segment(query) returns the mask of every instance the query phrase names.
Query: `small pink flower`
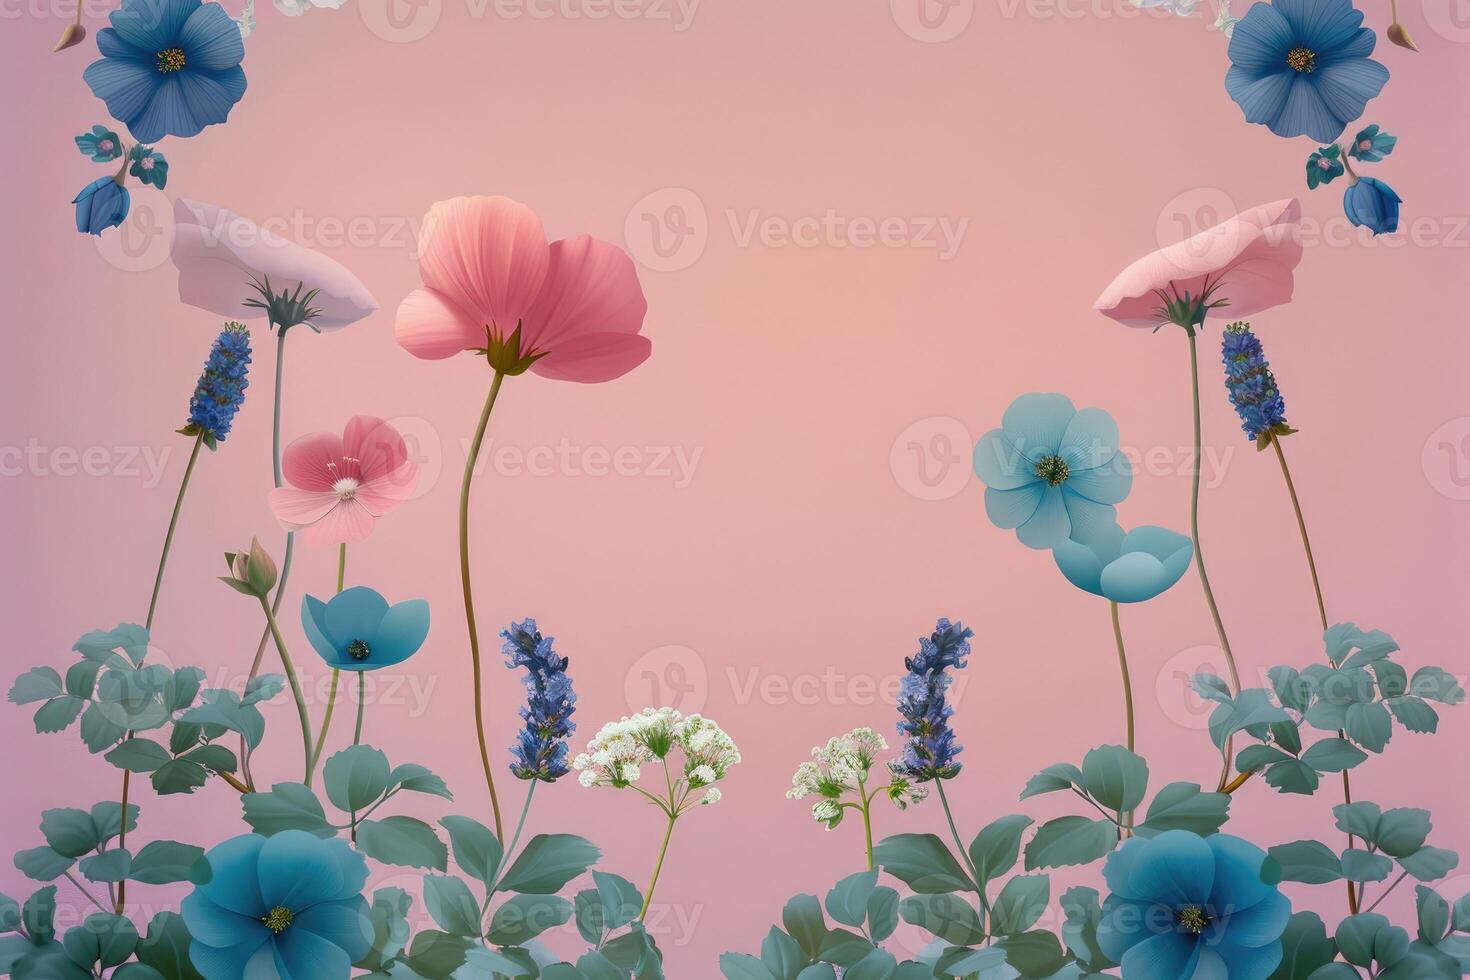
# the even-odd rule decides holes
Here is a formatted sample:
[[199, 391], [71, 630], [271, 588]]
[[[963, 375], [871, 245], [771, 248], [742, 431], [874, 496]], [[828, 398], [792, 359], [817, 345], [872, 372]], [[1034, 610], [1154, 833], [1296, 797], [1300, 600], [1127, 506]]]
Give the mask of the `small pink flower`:
[[341, 436], [326, 432], [310, 434], [294, 441], [283, 451], [282, 468], [287, 485], [271, 490], [268, 501], [275, 517], [287, 530], [304, 532], [304, 540], [311, 545], [333, 545], [360, 540], [370, 533], [375, 519], [385, 515], [414, 492], [418, 465], [409, 459], [404, 438], [387, 422], [371, 416], [353, 416]]
[[[548, 244], [541, 221], [528, 207], [505, 197], [471, 197], [439, 202], [432, 207], [425, 222], [419, 268], [424, 287], [413, 292], [399, 306], [395, 332], [400, 345], [419, 358], [443, 359], [465, 350], [492, 351], [491, 365], [512, 374], [528, 369], [544, 377], [590, 383], [611, 380], [635, 368], [650, 355], [650, 341], [640, 333], [647, 306], [631, 259], [618, 247], [584, 234]], [[509, 343], [519, 330], [519, 349]]]
[[140, 168], [144, 170], [153, 170], [156, 162], [152, 156], [142, 158], [139, 162]]
[[103, 139], [98, 144], [98, 148], [105, 152], [111, 152], [115, 144], [111, 139]]

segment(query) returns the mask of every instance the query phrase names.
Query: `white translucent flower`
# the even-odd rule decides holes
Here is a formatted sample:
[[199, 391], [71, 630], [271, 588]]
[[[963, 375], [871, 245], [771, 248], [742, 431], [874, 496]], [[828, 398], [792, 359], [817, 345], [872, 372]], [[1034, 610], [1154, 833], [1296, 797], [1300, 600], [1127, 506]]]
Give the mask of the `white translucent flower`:
[[829, 740], [826, 746], [812, 748], [812, 761], [801, 764], [793, 776], [793, 788], [786, 794], [790, 798], [799, 799], [811, 794], [818, 794], [835, 799], [850, 791], [856, 792], [858, 782], [866, 780], [878, 754], [886, 750], [888, 746], [883, 736], [870, 728], [858, 728]]
[[711, 805], [720, 801], [722, 797], [722, 791], [716, 787], [711, 787], [705, 793], [699, 805]]
[[1235, 26], [1242, 19], [1231, 15], [1230, 0], [1218, 0], [1217, 17], [1211, 28], [1221, 32], [1227, 40], [1232, 37]]
[[301, 16], [312, 8], [329, 9], [337, 9], [344, 5], [345, 0], [272, 0], [276, 9], [287, 16], [294, 17]]
[[715, 781], [717, 777], [713, 768], [707, 765], [701, 765], [695, 767], [689, 774], [691, 784], [698, 785], [706, 785]]
[[714, 779], [704, 780], [708, 782], [723, 778], [730, 767], [741, 761], [741, 756], [735, 742], [713, 721], [696, 714], [676, 722], [673, 729], [674, 740], [682, 748], [686, 758], [685, 771], [692, 774], [697, 769], [706, 768], [714, 774]]
[[1181, 17], [1191, 16], [1199, 0], [1132, 0], [1134, 6], [1145, 9], [1158, 8]]
[[841, 818], [842, 812], [839, 802], [829, 799], [823, 799], [812, 806], [812, 815], [816, 821], [828, 824], [828, 829], [832, 829]]

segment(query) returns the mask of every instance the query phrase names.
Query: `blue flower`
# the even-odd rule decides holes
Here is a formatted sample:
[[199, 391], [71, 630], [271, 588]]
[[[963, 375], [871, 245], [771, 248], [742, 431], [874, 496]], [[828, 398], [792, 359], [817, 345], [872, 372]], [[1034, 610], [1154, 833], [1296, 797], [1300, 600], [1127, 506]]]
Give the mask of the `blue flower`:
[[1398, 138], [1383, 132], [1377, 124], [1372, 124], [1360, 131], [1354, 138], [1353, 143], [1348, 152], [1351, 157], [1366, 162], [1379, 162], [1393, 151]]
[[419, 650], [427, 636], [430, 618], [428, 603], [420, 598], [391, 605], [377, 592], [367, 587], [353, 587], [340, 592], [325, 603], [309, 594], [303, 597], [302, 621], [308, 639], [318, 654], [334, 669], [360, 672], [374, 670], [403, 662]]
[[1344, 209], [1347, 216], [1354, 225], [1366, 227], [1375, 235], [1395, 232], [1398, 228], [1401, 199], [1390, 186], [1374, 178], [1363, 177], [1351, 184], [1344, 193]]
[[196, 887], [182, 902], [181, 913], [191, 939], [189, 958], [198, 971], [212, 980], [243, 980], [247, 977], [268, 977], [295, 980], [336, 980], [351, 973], [351, 964], [365, 956], [372, 946], [374, 930], [366, 901], [361, 894], [369, 873], [364, 858], [341, 838], [321, 839], [310, 833], [292, 829], [267, 837], [251, 834], [234, 837], [216, 846], [205, 856], [213, 873], [210, 882]]
[[215, 341], [190, 401], [188, 423], [179, 431], [186, 435], [202, 435], [206, 444], [212, 449], [228, 435], [234, 418], [242, 404], [248, 383], [248, 368], [251, 361], [251, 350], [248, 329], [242, 324], [233, 322], [226, 325]]
[[1281, 937], [1291, 915], [1291, 903], [1274, 885], [1261, 879], [1267, 855], [1253, 844], [1234, 836], [1218, 834], [1205, 838], [1184, 830], [1170, 830], [1152, 838], [1132, 837], [1108, 857], [1103, 873], [1111, 893], [1105, 901], [1096, 939], [1104, 954], [1122, 965], [1122, 975], [1130, 980], [1176, 980], [1193, 977], [1227, 977], [1231, 980], [1267, 980], [1283, 958]]
[[1193, 554], [1191, 539], [1183, 535], [1157, 526], [1140, 526], [1125, 534], [1121, 527], [1115, 525], [1089, 545], [1068, 541], [1060, 543], [1053, 551], [1053, 557], [1065, 577], [1078, 588], [1118, 603], [1134, 603], [1154, 598], [1174, 585], [1187, 570]]
[[1273, 0], [1254, 4], [1235, 28], [1227, 51], [1232, 64], [1224, 80], [1228, 94], [1242, 109], [1248, 122], [1267, 125], [1273, 133], [1285, 137], [1308, 136], [1322, 144], [1336, 140], [1349, 122], [1360, 116], [1369, 100], [1378, 95], [1389, 76], [1387, 68], [1369, 58], [1377, 42], [1373, 30], [1361, 27], [1363, 16], [1348, 0]]
[[1306, 178], [1309, 189], [1314, 189], [1319, 185], [1328, 183], [1345, 173], [1345, 166], [1341, 158], [1341, 149], [1336, 143], [1317, 149], [1309, 156], [1306, 167]]
[[149, 147], [139, 145], [132, 148], [130, 152], [131, 165], [128, 172], [146, 185], [151, 185], [161, 190], [166, 186], [168, 171], [168, 162], [164, 155]]
[[80, 152], [89, 157], [94, 162], [106, 162], [117, 158], [122, 155], [122, 142], [116, 133], [101, 125], [94, 125], [88, 133], [73, 138]]
[[1131, 465], [1118, 449], [1118, 426], [1104, 410], [1091, 408], [1078, 411], [1065, 395], [1029, 392], [1016, 399], [1005, 411], [1000, 428], [984, 434], [973, 453], [974, 471], [987, 486], [984, 500], [988, 517], [998, 527], [1017, 530], [1018, 539], [1030, 548], [1049, 549], [1070, 538], [1082, 542], [1114, 525], [1115, 505], [1127, 497], [1132, 483]]
[[111, 26], [98, 32], [97, 43], [103, 57], [85, 69], [84, 78], [96, 96], [104, 100], [111, 115], [127, 125], [138, 142], [153, 143], [167, 135], [189, 137], [198, 134], [205, 126], [223, 122], [246, 90], [246, 78], [240, 65], [245, 53], [238, 26], [219, 3], [196, 0], [123, 0], [121, 7], [109, 15]]
[[107, 228], [119, 226], [127, 217], [130, 207], [130, 195], [128, 189], [111, 176], [98, 179], [87, 185], [72, 202], [76, 205], [76, 226], [78, 231], [98, 235]]
[[512, 773], [520, 779], [553, 781], [569, 772], [567, 739], [575, 732], [576, 726], [570, 719], [575, 710], [576, 697], [567, 669], [569, 661], [553, 650], [554, 638], [541, 636], [534, 619], [512, 624], [500, 634], [505, 641], [502, 648], [510, 668], [524, 668], [527, 672], [523, 682], [527, 691], [527, 704], [519, 710], [525, 725], [511, 751], [515, 761], [511, 766]]
[[901, 683], [897, 706], [902, 718], [896, 728], [907, 740], [899, 759], [888, 764], [895, 775], [918, 782], [952, 778], [960, 772], [962, 765], [954, 759], [962, 751], [948, 723], [954, 709], [946, 703], [946, 692], [951, 682], [949, 668], [963, 668], [970, 651], [969, 639], [974, 631], [941, 618], [933, 635], [920, 639], [920, 652], [904, 661], [908, 672]]
[[1284, 401], [1268, 362], [1264, 357], [1262, 345], [1247, 322], [1231, 323], [1223, 333], [1222, 355], [1229, 398], [1241, 420], [1243, 431], [1262, 448], [1269, 444], [1269, 435], [1286, 435], [1295, 431], [1286, 423]]

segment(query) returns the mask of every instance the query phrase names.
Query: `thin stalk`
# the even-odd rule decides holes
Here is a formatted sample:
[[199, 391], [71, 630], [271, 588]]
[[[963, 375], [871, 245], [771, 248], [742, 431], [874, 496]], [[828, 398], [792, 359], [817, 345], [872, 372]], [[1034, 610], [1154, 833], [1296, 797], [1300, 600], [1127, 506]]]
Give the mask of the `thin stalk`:
[[[109, 910], [69, 871], [64, 873], [64, 877], [70, 882], [96, 907], [101, 911], [105, 913]], [[114, 914], [121, 914], [119, 902], [118, 911]]]
[[310, 722], [302, 689], [291, 658], [285, 644], [273, 609], [264, 596], [260, 596], [260, 602], [267, 621], [267, 628], [275, 643], [291, 688], [298, 711], [302, 734], [305, 760], [305, 785], [309, 788], [312, 784], [313, 772], [313, 748]]
[[[333, 668], [332, 672], [325, 711], [315, 744], [312, 765], [313, 771], [319, 765], [324, 748], [325, 739], [333, 717], [341, 670]], [[336, 590], [339, 595], [344, 590], [347, 546], [344, 541], [339, 547], [339, 555]]]
[[[1207, 573], [1199, 535], [1199, 511], [1202, 447], [1202, 425], [1196, 328], [1188, 327], [1186, 331], [1189, 344], [1193, 417], [1193, 463], [1190, 525], [1195, 564], [1221, 648], [1226, 660], [1234, 691], [1239, 692], [1242, 688], [1238, 669]], [[1227, 739], [1224, 751], [1224, 763], [1219, 785], [1222, 789], [1228, 781], [1233, 753], [1233, 736]]]
[[953, 839], [962, 861], [968, 870], [978, 889], [983, 892], [983, 887], [979, 881], [979, 876], [966, 848], [961, 841], [944, 788], [944, 779], [935, 778], [935, 782], [944, 813]]
[[873, 835], [870, 808], [870, 801], [865, 789], [865, 780], [858, 779], [858, 794], [861, 801], [861, 810], [864, 826], [867, 869], [871, 871], [875, 869]]
[[677, 813], [671, 813], [648, 887], [645, 891], [645, 897], [636, 921], [642, 923], [650, 907], [652, 899], [667, 852], [677, 818]]
[[486, 898], [481, 908], [480, 915], [482, 919], [487, 914], [497, 886], [504, 873], [512, 865], [512, 858], [524, 830], [536, 788], [540, 780], [532, 779], [527, 791], [526, 797], [509, 847], [505, 849], [497, 871], [488, 884]]
[[1237, 777], [1221, 788], [1220, 792], [1227, 794], [1232, 794], [1247, 782], [1258, 770], [1252, 769], [1238, 775]]
[[[120, 811], [121, 818], [118, 839], [118, 848], [125, 847], [129, 800], [130, 782], [127, 771], [125, 770], [122, 788]], [[122, 915], [125, 903], [126, 879], [119, 882], [115, 897], [114, 909], [115, 914]]]
[[1388, 896], [1407, 876], [1409, 872], [1405, 871], [1400, 874], [1377, 898], [1364, 912], [1369, 913], [1373, 912]]
[[[1110, 609], [1113, 631], [1119, 659], [1120, 671], [1125, 704], [1127, 747], [1129, 752], [1135, 752], [1135, 714], [1133, 693], [1130, 672], [1120, 623], [1119, 604], [1115, 601], [1110, 601]], [[1120, 822], [1130, 829], [1133, 822], [1133, 811], [1124, 814], [1120, 813]], [[1131, 834], [1131, 830], [1124, 830], [1124, 836]]]
[[[361, 745], [365, 707], [366, 671], [357, 671], [358, 683], [356, 717], [353, 740], [353, 746]], [[356, 811], [351, 814], [351, 829], [350, 834], [352, 842], [356, 843], [358, 819]]]
[[470, 567], [468, 523], [469, 519], [469, 495], [477, 459], [481, 449], [490, 417], [504, 379], [503, 373], [496, 371], [467, 456], [460, 492], [458, 527], [461, 577], [472, 664], [472, 675], [476, 735], [485, 778], [491, 801], [497, 839], [503, 839], [503, 828], [490, 758], [486, 742], [481, 658], [473, 602]]

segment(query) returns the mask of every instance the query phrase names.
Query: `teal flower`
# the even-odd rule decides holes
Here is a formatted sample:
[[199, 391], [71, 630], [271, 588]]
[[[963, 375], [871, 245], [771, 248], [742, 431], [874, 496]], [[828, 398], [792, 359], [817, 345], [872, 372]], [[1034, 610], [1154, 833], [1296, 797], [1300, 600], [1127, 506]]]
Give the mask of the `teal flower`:
[[240, 980], [260, 978], [283, 980], [337, 980], [350, 974], [352, 964], [366, 955], [373, 943], [374, 929], [367, 905], [361, 893], [369, 875], [365, 859], [345, 841], [337, 838], [321, 839], [303, 830], [285, 830], [268, 838], [254, 834], [241, 835], [219, 844], [206, 855], [213, 875], [209, 883], [196, 887], [182, 902], [181, 913], [192, 941], [188, 956], [196, 969], [211, 980]]
[[1192, 544], [1188, 537], [1160, 527], [1144, 525], [1126, 533], [1116, 524], [1099, 534], [1089, 545], [1068, 540], [1060, 543], [1053, 550], [1053, 557], [1064, 576], [1078, 588], [1118, 603], [1131, 603], [1149, 600], [1171, 588], [1187, 570], [1193, 554]]
[[1205, 838], [1184, 830], [1171, 830], [1150, 838], [1132, 837], [1108, 857], [1103, 873], [1110, 890], [1097, 931], [1098, 944], [1104, 954], [1121, 965], [1126, 980], [1176, 980], [1207, 977], [1234, 980], [1266, 980], [1283, 960], [1281, 937], [1290, 918], [1291, 904], [1275, 885], [1262, 880], [1267, 854], [1252, 844], [1234, 836], [1218, 834]]
[[130, 208], [130, 192], [122, 185], [120, 177], [101, 177], [86, 186], [72, 202], [75, 206], [76, 231], [98, 235], [105, 229], [118, 226], [127, 218]]
[[166, 186], [168, 171], [168, 162], [163, 154], [149, 147], [137, 145], [130, 152], [131, 165], [128, 173], [137, 178], [145, 185], [151, 185], [161, 190]]
[[88, 156], [94, 162], [107, 162], [122, 156], [122, 143], [117, 134], [101, 125], [94, 125], [88, 133], [73, 138], [81, 154]]
[[1314, 189], [1320, 185], [1329, 183], [1346, 172], [1341, 156], [1341, 149], [1336, 143], [1328, 146], [1321, 147], [1309, 156], [1306, 166], [1306, 178], [1309, 189]]
[[1365, 162], [1378, 162], [1391, 153], [1396, 144], [1398, 138], [1381, 131], [1377, 124], [1371, 124], [1356, 135], [1348, 152], [1352, 158]]
[[1390, 186], [1374, 178], [1360, 178], [1349, 185], [1344, 194], [1344, 208], [1346, 215], [1354, 225], [1368, 228], [1373, 235], [1392, 233], [1398, 229], [1402, 199]]
[[1119, 435], [1115, 421], [1104, 411], [1093, 407], [1078, 411], [1067, 397], [1053, 393], [1025, 393], [1005, 410], [1000, 428], [988, 432], [978, 441], [973, 454], [974, 471], [986, 485], [985, 504], [988, 518], [998, 527], [1017, 530], [1018, 539], [1028, 547], [1045, 550], [1069, 539], [1086, 542], [1115, 524], [1115, 505], [1127, 497], [1132, 483], [1131, 464], [1118, 448]]
[[303, 596], [302, 621], [308, 639], [318, 654], [334, 669], [360, 672], [374, 670], [404, 662], [419, 650], [426, 638], [430, 620], [428, 603], [420, 598], [391, 605], [378, 593], [367, 587], [353, 587], [339, 593], [326, 603], [310, 595]]

